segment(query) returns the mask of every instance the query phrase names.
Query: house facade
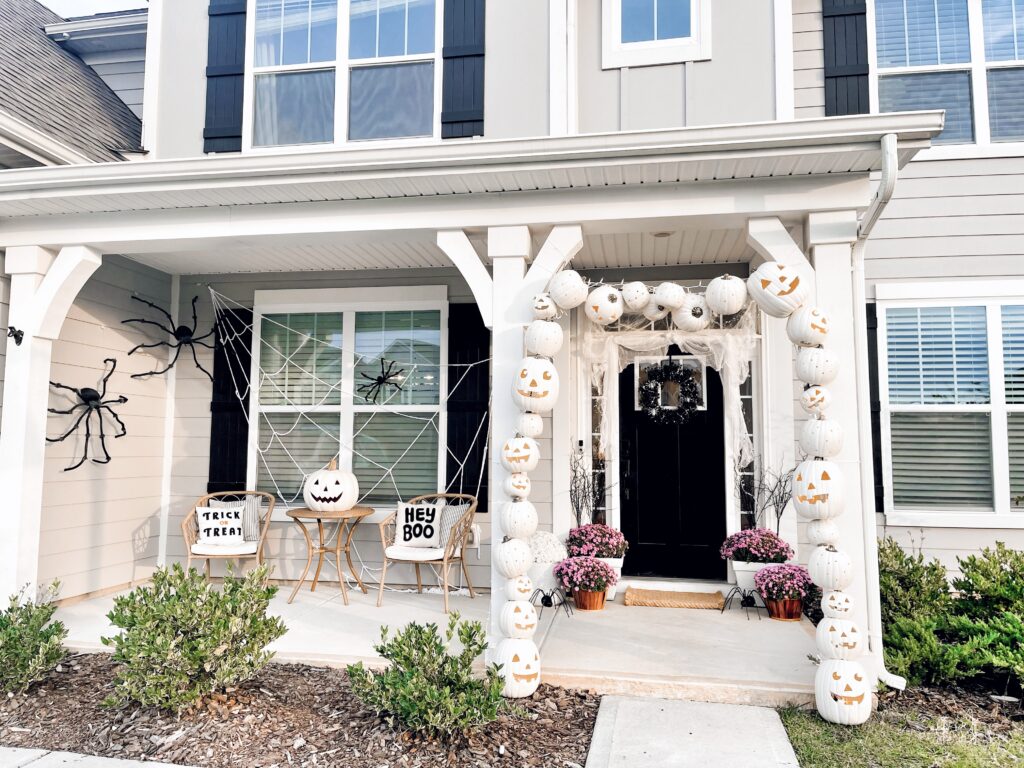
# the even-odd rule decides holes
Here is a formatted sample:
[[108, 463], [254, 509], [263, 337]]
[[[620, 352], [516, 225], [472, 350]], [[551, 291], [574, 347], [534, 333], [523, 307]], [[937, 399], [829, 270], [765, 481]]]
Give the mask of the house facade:
[[[1021, 173], [1024, 119], [1016, 86], [1024, 79], [1024, 7], [1012, 0], [959, 0], [948, 12], [890, 0], [649, 0], [399, 1], [151, 0], [148, 13], [65, 21], [38, 17], [33, 0], [6, 0], [36, 42], [83, 74], [125, 130], [91, 137], [91, 152], [56, 153], [68, 128], [34, 123], [31, 109], [0, 136], [0, 247], [5, 249], [0, 321], [24, 336], [0, 342], [5, 357], [1, 473], [12, 500], [5, 510], [3, 587], [61, 579], [65, 598], [116, 590], [186, 556], [179, 523], [203, 493], [249, 487], [276, 493], [281, 508], [300, 505], [303, 478], [335, 457], [358, 477], [364, 502], [384, 512], [401, 499], [448, 488], [480, 496], [469, 569], [500, 608], [502, 578], [491, 565], [505, 476], [498, 449], [517, 429], [510, 384], [519, 372], [532, 299], [567, 265], [593, 283], [673, 283], [697, 291], [722, 273], [743, 277], [767, 260], [807, 271], [819, 306], [827, 308], [842, 369], [832, 388], [846, 440], [838, 457], [848, 484], [841, 533], [855, 564], [854, 597], [880, 655], [875, 535], [885, 533], [955, 566], [955, 556], [999, 540], [1024, 542], [1014, 496], [1024, 493], [1024, 426], [1018, 429], [1015, 362], [1024, 304]], [[635, 397], [646, 367], [685, 353], [664, 335], [613, 359], [606, 352], [615, 330], [665, 334], [668, 321], [601, 331], [579, 308], [558, 317], [566, 341], [554, 357], [562, 396], [545, 420], [531, 492], [541, 529], [562, 535], [576, 523], [569, 491], [572, 453], [579, 450], [605, 490], [597, 511], [632, 541], [626, 576], [677, 585], [731, 582], [734, 574], [716, 553], [723, 537], [752, 522], [739, 488], [751, 472], [795, 465], [804, 412], [785, 321], [765, 316], [721, 333], [748, 334], [735, 370], [702, 364], [702, 406], [690, 423], [666, 436], [646, 423]], [[64, 471], [84, 455], [83, 433], [46, 445], [68, 429], [67, 400], [45, 382], [94, 388], [116, 358], [109, 386], [128, 434], [104, 443], [113, 460]], [[271, 529], [267, 553], [277, 579], [297, 579], [306, 561], [304, 540], [283, 516]], [[136, 319], [164, 322], [156, 306], [199, 335], [219, 326], [217, 349], [137, 345], [181, 341]], [[359, 387], [383, 373], [382, 358], [410, 371], [403, 389], [381, 403]], [[815, 546], [791, 509], [783, 515], [783, 533], [805, 563]], [[372, 575], [382, 557], [369, 525], [357, 533], [360, 564]]]

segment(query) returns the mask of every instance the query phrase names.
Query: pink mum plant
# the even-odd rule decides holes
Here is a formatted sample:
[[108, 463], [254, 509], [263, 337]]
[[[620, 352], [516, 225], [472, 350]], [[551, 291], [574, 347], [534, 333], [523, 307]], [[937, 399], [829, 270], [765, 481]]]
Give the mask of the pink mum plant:
[[554, 566], [553, 572], [563, 588], [568, 592], [577, 591], [602, 592], [617, 582], [617, 577], [613, 569], [607, 564], [593, 557], [579, 556], [566, 558]]
[[767, 600], [802, 599], [806, 597], [812, 585], [811, 578], [807, 569], [803, 566], [790, 564], [778, 564], [765, 567], [758, 571], [754, 577], [755, 585], [762, 597]]
[[721, 558], [735, 561], [765, 563], [783, 563], [795, 556], [791, 547], [773, 531], [763, 528], [755, 528], [737, 532], [728, 537], [720, 548]]
[[592, 523], [571, 529], [565, 542], [569, 557], [622, 558], [628, 549], [628, 543], [621, 531], [600, 523]]

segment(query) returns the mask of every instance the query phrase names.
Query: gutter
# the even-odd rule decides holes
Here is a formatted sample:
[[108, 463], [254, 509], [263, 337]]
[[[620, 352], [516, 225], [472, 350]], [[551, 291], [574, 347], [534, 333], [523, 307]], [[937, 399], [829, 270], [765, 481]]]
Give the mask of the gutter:
[[855, 325], [854, 334], [858, 421], [861, 472], [862, 516], [864, 540], [869, 649], [877, 658], [878, 680], [897, 690], [904, 690], [907, 683], [905, 679], [888, 671], [884, 662], [876, 514], [874, 502], [874, 475], [871, 442], [871, 411], [866, 302], [865, 257], [867, 239], [893, 195], [898, 175], [897, 135], [889, 133], [881, 138], [882, 160], [881, 178], [875, 195], [858, 226], [857, 239], [852, 248], [852, 293], [855, 311]]

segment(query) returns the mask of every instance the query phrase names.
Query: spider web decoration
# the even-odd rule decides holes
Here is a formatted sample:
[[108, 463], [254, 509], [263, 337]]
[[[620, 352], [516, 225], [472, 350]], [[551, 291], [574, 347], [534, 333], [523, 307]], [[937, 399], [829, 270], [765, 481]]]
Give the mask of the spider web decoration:
[[116, 439], [125, 436], [127, 432], [126, 426], [111, 406], [127, 403], [127, 399], [124, 395], [111, 399], [107, 399], [107, 384], [116, 369], [116, 359], [108, 358], [103, 362], [110, 365], [110, 370], [106, 372], [101, 381], [99, 390], [88, 388], [79, 389], [57, 382], [50, 381], [51, 387], [73, 393], [77, 400], [67, 409], [48, 408], [48, 412], [60, 415], [78, 415], [66, 432], [55, 438], [45, 438], [48, 443], [62, 442], [75, 432], [84, 420], [85, 426], [85, 434], [82, 457], [74, 465], [64, 468], [65, 472], [80, 468], [89, 457], [89, 451], [92, 438], [92, 422], [95, 415], [99, 434], [99, 442], [104, 458], [91, 458], [92, 462], [98, 464], [108, 464], [112, 459], [106, 447], [106, 432], [104, 426], [104, 415], [108, 414], [119, 427], [119, 431], [112, 436]]
[[[262, 322], [286, 331], [300, 342], [295, 350], [281, 349], [261, 338], [261, 344], [275, 352], [278, 359], [276, 366], [266, 368], [257, 360], [251, 368], [246, 362], [252, 353], [243, 339], [253, 331], [253, 323], [239, 322], [235, 309], [251, 309], [209, 287], [216, 318], [217, 341], [232, 364], [228, 366], [235, 395], [244, 406], [253, 393], [270, 389], [294, 414], [292, 419], [276, 424], [267, 419], [260, 420], [256, 449], [261, 475], [270, 481], [272, 491], [287, 505], [298, 502], [301, 507], [302, 483], [295, 493], [284, 492], [276, 474], [283, 472], [304, 476], [321, 468], [331, 456], [318, 455], [314, 460], [305, 461], [288, 449], [287, 437], [300, 429], [314, 429], [330, 442], [378, 471], [380, 478], [368, 488], [361, 487], [359, 503], [384, 491], [393, 491], [396, 499], [403, 499], [395, 472], [419, 441], [435, 434], [442, 439], [439, 413], [427, 414], [401, 411], [369, 412], [364, 423], [354, 430], [351, 443], [299, 410], [328, 404], [340, 394], [353, 400], [388, 406], [403, 390], [402, 383], [415, 376], [419, 368], [446, 368], [455, 373], [455, 382], [441, 398], [452, 396], [476, 366], [489, 364], [490, 357], [470, 363], [440, 365], [431, 361], [418, 362], [398, 361], [382, 356], [353, 352], [355, 365], [380, 364], [380, 375], [373, 376], [360, 372], [366, 383], [354, 387], [355, 392], [345, 392], [339, 372], [328, 378], [302, 364], [298, 353], [308, 354], [310, 345], [328, 347], [340, 356], [344, 351], [338, 344], [317, 338], [305, 329], [297, 329], [268, 316], [262, 316]], [[401, 454], [391, 464], [385, 464], [357, 450], [352, 443], [382, 412], [421, 424]], [[473, 493], [479, 497], [487, 464], [489, 429], [489, 408], [482, 415], [464, 456], [458, 456], [446, 445], [447, 454], [458, 467], [443, 490], [463, 492], [466, 481], [466, 464], [481, 444], [483, 451], [479, 473]], [[316, 402], [297, 403], [279, 382], [286, 369], [297, 370], [309, 378], [318, 396]], [[249, 411], [243, 407], [245, 418], [249, 420]], [[284, 458], [285, 466], [275, 472]], [[252, 381], [251, 369], [257, 378]]]

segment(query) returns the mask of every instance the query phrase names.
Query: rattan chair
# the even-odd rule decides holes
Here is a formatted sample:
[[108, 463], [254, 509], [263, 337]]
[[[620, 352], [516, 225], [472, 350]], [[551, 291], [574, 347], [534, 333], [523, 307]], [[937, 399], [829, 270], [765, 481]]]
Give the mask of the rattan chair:
[[421, 565], [440, 566], [439, 580], [443, 590], [445, 614], [449, 612], [449, 571], [452, 565], [460, 564], [471, 597], [475, 598], [476, 594], [470, 579], [464, 556], [478, 502], [476, 497], [467, 494], [443, 493], [421, 496], [411, 499], [408, 503], [412, 504], [435, 501], [453, 505], [468, 502], [470, 506], [452, 528], [447, 543], [435, 549], [418, 549], [395, 544], [397, 525], [397, 512], [393, 512], [379, 524], [383, 554], [383, 566], [380, 578], [377, 607], [382, 605], [387, 569], [390, 564], [404, 563], [414, 565], [418, 590], [422, 594]]
[[[252, 491], [230, 491], [208, 494], [197, 500], [192, 510], [182, 522], [181, 526], [187, 552], [186, 570], [190, 568], [193, 559], [205, 559], [205, 573], [208, 580], [211, 572], [211, 559], [242, 561], [255, 558], [257, 565], [263, 564], [263, 550], [270, 523], [275, 501], [274, 495], [266, 492]], [[197, 507], [207, 506], [210, 500], [235, 500], [244, 501], [249, 497], [260, 497], [265, 504], [260, 523], [258, 540], [254, 541], [246, 541], [239, 547], [199, 543], [199, 533], [196, 512]]]

